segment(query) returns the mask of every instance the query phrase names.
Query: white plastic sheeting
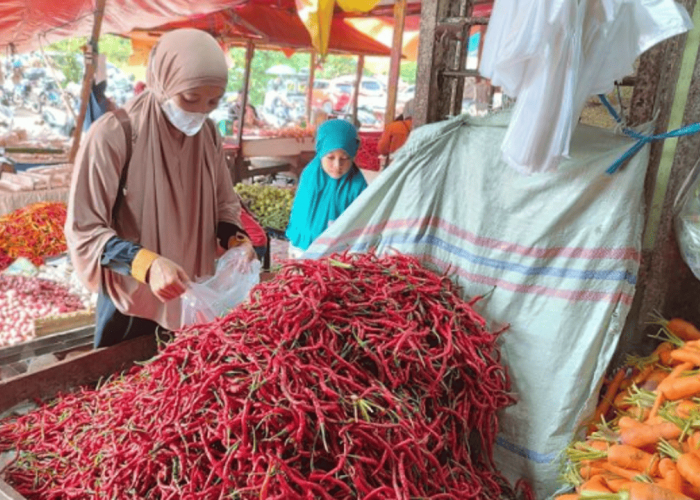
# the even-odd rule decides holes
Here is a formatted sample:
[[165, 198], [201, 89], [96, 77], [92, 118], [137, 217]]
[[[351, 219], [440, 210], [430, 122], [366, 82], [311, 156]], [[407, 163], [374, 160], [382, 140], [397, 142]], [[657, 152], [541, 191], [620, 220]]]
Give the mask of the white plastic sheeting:
[[571, 136], [589, 96], [609, 92], [617, 79], [633, 73], [633, 63], [639, 55], [660, 41], [692, 29], [692, 22], [686, 10], [673, 0], [496, 0], [485, 38], [480, 73], [502, 88], [507, 95], [517, 98], [511, 123], [502, 145], [503, 158], [513, 167], [523, 172], [550, 171], [556, 169], [562, 159], [568, 156]]
[[481, 119], [458, 118], [416, 129], [390, 165], [304, 254], [312, 258], [347, 249], [354, 251], [376, 250], [379, 254], [397, 251], [414, 256], [449, 273], [470, 297], [486, 295], [476, 306], [496, 327], [510, 322], [510, 329], [502, 335], [504, 360], [509, 369], [518, 403], [502, 413], [495, 455], [499, 467], [512, 481], [523, 476], [531, 481], [539, 499], [548, 498], [558, 487], [558, 455], [572, 438], [579, 423], [592, 412], [600, 383], [615, 349], [632, 302], [639, 267], [643, 224], [642, 195], [649, 148], [648, 144], [612, 177], [604, 172], [634, 141], [606, 130], [581, 125], [573, 136], [570, 159], [564, 160], [558, 171], [525, 175], [513, 170], [500, 157], [499, 150], [508, 125], [507, 114]]

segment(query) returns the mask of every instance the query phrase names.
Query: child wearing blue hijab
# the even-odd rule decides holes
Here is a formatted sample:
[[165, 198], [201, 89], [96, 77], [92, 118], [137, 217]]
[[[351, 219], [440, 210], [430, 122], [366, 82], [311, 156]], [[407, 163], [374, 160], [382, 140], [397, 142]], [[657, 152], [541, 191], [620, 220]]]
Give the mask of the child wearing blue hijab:
[[348, 121], [336, 119], [325, 122], [318, 128], [316, 138], [316, 155], [302, 172], [291, 212], [289, 224], [285, 233], [291, 244], [290, 255], [306, 250], [310, 245], [359, 195], [368, 185], [359, 169], [354, 163], [354, 158], [358, 150], [359, 142], [356, 128]]

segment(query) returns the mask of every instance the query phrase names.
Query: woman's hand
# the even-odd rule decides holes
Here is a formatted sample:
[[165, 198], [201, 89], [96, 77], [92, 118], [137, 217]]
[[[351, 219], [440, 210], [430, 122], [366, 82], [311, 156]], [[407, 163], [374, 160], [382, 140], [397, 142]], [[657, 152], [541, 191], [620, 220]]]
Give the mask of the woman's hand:
[[248, 263], [249, 262], [250, 262], [256, 259], [257, 259], [257, 254], [255, 251], [251, 241], [249, 240], [248, 240], [242, 245], [245, 250], [245, 255]]
[[172, 261], [164, 257], [160, 256], [151, 265], [148, 274], [147, 281], [152, 291], [156, 297], [164, 303], [178, 297], [183, 294], [186, 290], [187, 285], [190, 281], [185, 271], [178, 265]]

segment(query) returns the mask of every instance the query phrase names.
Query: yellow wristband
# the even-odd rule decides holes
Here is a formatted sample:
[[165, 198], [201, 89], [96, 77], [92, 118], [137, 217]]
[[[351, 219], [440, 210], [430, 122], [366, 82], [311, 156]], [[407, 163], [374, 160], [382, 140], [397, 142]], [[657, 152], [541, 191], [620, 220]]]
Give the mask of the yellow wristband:
[[236, 235], [229, 238], [228, 244], [228, 248], [233, 248], [241, 245], [249, 241], [247, 237], [243, 234], [241, 233], [237, 233]]
[[158, 254], [146, 249], [142, 248], [137, 253], [132, 262], [131, 269], [131, 275], [138, 281], [145, 284], [147, 282], [146, 277], [152, 264], [159, 256]]

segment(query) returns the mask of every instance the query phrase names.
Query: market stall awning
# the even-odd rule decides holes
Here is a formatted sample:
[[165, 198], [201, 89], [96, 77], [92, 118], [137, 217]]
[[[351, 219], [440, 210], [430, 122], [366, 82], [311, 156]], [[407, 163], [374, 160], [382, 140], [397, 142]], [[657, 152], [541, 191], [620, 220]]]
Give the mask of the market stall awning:
[[[371, 18], [359, 17], [357, 18], [350, 18], [345, 21], [350, 24], [361, 32], [388, 46], [392, 46], [393, 34], [394, 30], [393, 23], [389, 22], [383, 18]], [[417, 29], [410, 31], [407, 27], [403, 35], [402, 54], [405, 59], [413, 61], [417, 61], [417, 53], [419, 33]]]
[[[94, 19], [94, 0], [0, 0], [0, 46], [8, 46], [12, 44], [16, 50], [20, 52], [32, 50], [39, 47], [39, 35], [47, 37], [42, 43], [52, 42], [69, 37], [90, 35]], [[156, 26], [180, 17], [216, 11], [240, 3], [244, 0], [107, 0], [102, 28], [103, 33], [126, 33], [139, 26]]]
[[[332, 25], [332, 21], [336, 4], [336, 0], [295, 0], [299, 17], [305, 26], [311, 37], [311, 41], [315, 49], [324, 57], [329, 50]], [[337, 0], [337, 4], [342, 10], [365, 13], [371, 11], [377, 4], [379, 0]]]
[[[152, 45], [162, 33], [184, 27], [192, 27], [205, 30], [226, 44], [243, 43], [250, 38], [260, 47], [269, 47], [296, 50], [309, 50], [313, 48], [311, 37], [298, 16], [294, 8], [284, 7], [280, 8], [266, 2], [250, 1], [212, 14], [188, 16], [147, 30], [139, 29], [129, 33], [136, 52], [139, 47], [146, 49]], [[384, 56], [390, 55], [390, 49], [378, 41], [362, 33], [341, 19], [333, 19], [329, 48], [332, 53], [358, 54]]]

